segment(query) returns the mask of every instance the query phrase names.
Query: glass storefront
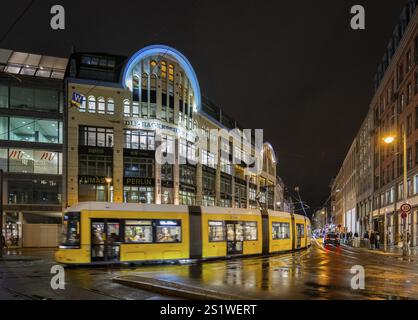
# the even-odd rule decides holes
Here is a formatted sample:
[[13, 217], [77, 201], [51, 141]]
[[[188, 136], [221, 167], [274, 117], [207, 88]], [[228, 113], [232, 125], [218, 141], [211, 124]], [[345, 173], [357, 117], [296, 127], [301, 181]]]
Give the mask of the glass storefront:
[[[54, 112], [58, 112], [62, 110], [63, 102], [63, 95], [58, 90], [38, 89], [33, 88], [10, 86], [10, 100], [9, 104], [10, 108], [26, 110], [37, 111]], [[3, 96], [3, 100], [7, 99]]]
[[162, 204], [174, 204], [174, 190], [173, 188], [169, 188], [163, 187], [162, 189], [162, 193], [161, 200]]
[[124, 187], [124, 202], [127, 203], [136, 203], [149, 204], [153, 204], [155, 196], [154, 197], [155, 191], [154, 193], [155, 188], [153, 187]]
[[180, 205], [195, 205], [196, 199], [196, 192], [185, 190], [180, 190], [179, 193], [179, 201]]
[[152, 159], [147, 158], [125, 157], [124, 160], [124, 176], [127, 177], [151, 178], [155, 177], [154, 176], [154, 160]]
[[27, 142], [31, 142], [55, 144], [63, 143], [63, 126], [61, 121], [49, 120], [41, 120], [32, 118], [14, 117], [0, 117], [0, 140], [6, 140]]
[[[96, 185], [82, 184], [80, 185], [79, 186], [79, 197], [78, 195], [79, 202], [88, 202], [90, 201], [105, 202], [107, 201], [108, 193], [107, 186], [105, 185]], [[111, 201], [113, 201], [113, 186], [111, 186], [110, 189], [110, 193]]]
[[62, 174], [62, 153], [57, 152], [25, 149], [0, 149], [0, 168], [7, 172], [16, 173], [25, 173], [48, 174], [57, 175]]
[[38, 180], [14, 180], [8, 181], [8, 204], [61, 204], [62, 199], [61, 182], [59, 181], [36, 179]]

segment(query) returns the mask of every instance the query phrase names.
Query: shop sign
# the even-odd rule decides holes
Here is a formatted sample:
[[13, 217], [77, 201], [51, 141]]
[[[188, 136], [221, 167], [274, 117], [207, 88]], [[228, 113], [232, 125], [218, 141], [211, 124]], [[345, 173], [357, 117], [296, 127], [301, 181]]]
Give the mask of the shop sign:
[[124, 180], [124, 185], [127, 186], [137, 186], [150, 187], [154, 187], [155, 185], [155, 179], [153, 178], [141, 178], [129, 177], [125, 177]]
[[83, 146], [79, 146], [79, 152], [80, 154], [97, 155], [106, 155], [110, 156], [113, 155], [113, 149], [111, 148], [102, 148]]
[[125, 120], [125, 127], [137, 129], [150, 130], [155, 130], [168, 131], [174, 133], [175, 135], [191, 139], [194, 139], [196, 135], [193, 131], [186, 131], [178, 127], [174, 126], [168, 125], [157, 120], [148, 120], [128, 119], [130, 120]]
[[79, 176], [79, 184], [84, 185], [105, 185], [107, 184], [106, 179], [105, 177], [97, 176]]

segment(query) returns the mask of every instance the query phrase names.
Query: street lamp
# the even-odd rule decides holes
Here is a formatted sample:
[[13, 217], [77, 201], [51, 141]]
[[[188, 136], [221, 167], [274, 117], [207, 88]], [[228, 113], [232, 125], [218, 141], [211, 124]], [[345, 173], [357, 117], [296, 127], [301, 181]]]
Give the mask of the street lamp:
[[[407, 159], [407, 141], [406, 128], [404, 125], [402, 134], [403, 150], [403, 158], [404, 174], [403, 172], [404, 177], [403, 182], [404, 194], [404, 198], [405, 204], [407, 203], [408, 199], [408, 192]], [[407, 222], [407, 217], [409, 216], [405, 216], [403, 220], [404, 220], [404, 227], [402, 231], [403, 235], [403, 253], [404, 257], [409, 255], [409, 250], [408, 246], [409, 246], [407, 238], [408, 229]], [[393, 136], [388, 136], [383, 139], [384, 143], [388, 144], [388, 145], [393, 143], [397, 137]]]
[[105, 180], [107, 184], [107, 199], [110, 204], [111, 201], [110, 185], [112, 182], [112, 178], [108, 177]]

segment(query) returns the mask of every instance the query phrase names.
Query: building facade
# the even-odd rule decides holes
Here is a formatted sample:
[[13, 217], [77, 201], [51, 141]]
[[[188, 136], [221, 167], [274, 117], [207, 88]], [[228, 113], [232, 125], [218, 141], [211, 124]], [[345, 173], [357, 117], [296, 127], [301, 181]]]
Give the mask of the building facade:
[[[405, 201], [403, 181], [404, 164], [403, 137], [405, 132], [407, 148], [407, 173], [408, 177], [407, 194], [407, 202], [411, 204], [413, 208], [407, 219], [407, 227], [412, 237], [412, 245], [418, 245], [418, 106], [418, 13], [416, 0], [410, 0], [402, 12], [400, 22], [395, 28], [375, 78], [375, 93], [370, 105], [368, 114], [354, 142], [357, 146], [357, 188], [356, 197], [360, 223], [366, 228], [369, 221], [369, 229], [380, 232], [382, 242], [392, 245], [400, 244], [404, 225], [401, 216], [400, 207]], [[341, 187], [341, 170], [332, 187], [333, 213], [336, 217], [342, 215], [341, 200], [349, 195]], [[389, 136], [394, 137], [394, 143], [386, 144], [382, 141]], [[370, 207], [370, 197], [372, 193], [372, 203]], [[371, 182], [370, 175], [373, 177]]]
[[110, 201], [118, 203], [143, 203], [195, 205], [252, 208], [258, 208], [258, 200], [269, 209], [276, 209], [278, 201], [276, 177], [276, 155], [270, 144], [261, 142], [255, 131], [247, 131], [219, 108], [201, 95], [198, 79], [189, 61], [178, 50], [162, 45], [145, 47], [129, 58], [119, 56], [90, 53], [77, 53], [70, 57], [66, 80], [67, 105], [65, 116], [67, 120], [65, 154], [66, 207], [85, 201]]
[[0, 49], [0, 169], [4, 171], [3, 188], [4, 230], [7, 245], [11, 247], [18, 246], [39, 247], [56, 245], [58, 241], [59, 227], [61, 220], [63, 189], [62, 173], [63, 169], [63, 114], [64, 98], [63, 81], [68, 59], [26, 53]]

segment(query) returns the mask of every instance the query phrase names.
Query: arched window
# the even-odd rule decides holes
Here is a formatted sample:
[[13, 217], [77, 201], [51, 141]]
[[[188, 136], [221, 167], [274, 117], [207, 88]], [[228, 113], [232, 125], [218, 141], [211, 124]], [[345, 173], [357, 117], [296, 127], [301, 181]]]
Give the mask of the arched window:
[[143, 103], [147, 103], [148, 101], [148, 75], [145, 73], [143, 73], [142, 76], [142, 87], [141, 96], [142, 96], [141, 100]]
[[151, 74], [150, 87], [150, 103], [152, 104], [156, 104], [157, 102], [157, 76], [153, 74], [152, 76]]
[[155, 60], [151, 60], [150, 65], [150, 74], [152, 74], [154, 72], [157, 65], [157, 62]]
[[124, 116], [127, 117], [131, 117], [131, 105], [129, 100], [124, 100]]
[[138, 75], [134, 75], [133, 78], [133, 101], [139, 101], [139, 90], [140, 90], [139, 86], [140, 80]]
[[113, 99], [111, 98], [109, 98], [107, 102], [107, 113], [110, 115], [114, 115], [115, 111], [115, 104]]
[[174, 82], [174, 67], [171, 63], [169, 66], [169, 81]]
[[161, 75], [162, 79], [166, 79], [167, 77], [167, 63], [164, 61], [162, 61], [161, 64]]
[[88, 111], [91, 113], [95, 113], [96, 111], [96, 100], [94, 96], [90, 96], [89, 98], [88, 107]]
[[98, 99], [97, 110], [98, 108], [98, 113], [101, 114], [105, 114], [105, 99], [103, 97], [99, 97]]
[[80, 105], [79, 110], [81, 112], [86, 112], [87, 106], [86, 108], [87, 104], [86, 97], [82, 95], [82, 101]]

